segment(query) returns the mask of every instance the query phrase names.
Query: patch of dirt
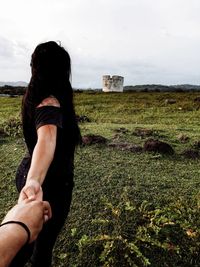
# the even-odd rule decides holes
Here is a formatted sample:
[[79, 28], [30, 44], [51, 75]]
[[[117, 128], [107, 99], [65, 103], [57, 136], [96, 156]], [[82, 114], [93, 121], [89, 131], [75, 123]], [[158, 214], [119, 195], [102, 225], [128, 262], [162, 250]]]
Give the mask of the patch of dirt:
[[78, 123], [91, 122], [91, 120], [85, 115], [76, 115], [76, 119]]
[[141, 146], [137, 145], [133, 145], [128, 149], [132, 152], [137, 152], [138, 153], [143, 151], [143, 148]]
[[82, 145], [86, 145], [99, 144], [106, 144], [107, 140], [105, 137], [98, 135], [89, 134], [82, 137]]
[[149, 139], [145, 142], [144, 147], [144, 151], [147, 152], [157, 152], [161, 154], [172, 154], [170, 155], [174, 154], [174, 151], [172, 147], [167, 143], [154, 139]]
[[200, 102], [200, 96], [196, 96], [198, 97], [194, 98], [194, 102]]
[[107, 145], [110, 147], [111, 147], [119, 149], [123, 151], [128, 151], [135, 152], [137, 153], [142, 152], [143, 148], [141, 146], [133, 144], [127, 143], [116, 143], [114, 142]]
[[115, 129], [114, 130], [115, 133], [120, 133], [125, 134], [129, 132], [129, 130], [123, 127]]
[[200, 154], [198, 150], [190, 149], [188, 149], [184, 151], [180, 154], [182, 155], [186, 158], [191, 159], [196, 159], [200, 158]]

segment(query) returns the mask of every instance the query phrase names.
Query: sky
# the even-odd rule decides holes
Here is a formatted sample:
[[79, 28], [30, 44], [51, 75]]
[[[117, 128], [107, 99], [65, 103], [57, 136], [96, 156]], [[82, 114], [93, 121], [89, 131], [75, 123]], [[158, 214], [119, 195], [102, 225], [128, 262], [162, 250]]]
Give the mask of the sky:
[[0, 0], [1, 9], [0, 14], [0, 81], [30, 81], [30, 57], [37, 44], [51, 40], [59, 41], [70, 54], [72, 62], [72, 86], [78, 88], [102, 88], [102, 75], [117, 75], [124, 76], [124, 85], [151, 84], [164, 84], [168, 85], [179, 84], [200, 84], [200, 0], [194, 0], [5, 0]]

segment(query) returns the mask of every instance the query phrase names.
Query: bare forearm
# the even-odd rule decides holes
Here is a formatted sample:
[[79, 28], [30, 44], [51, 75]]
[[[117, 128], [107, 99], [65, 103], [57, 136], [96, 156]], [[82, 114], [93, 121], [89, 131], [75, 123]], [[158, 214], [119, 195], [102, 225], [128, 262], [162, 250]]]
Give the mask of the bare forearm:
[[34, 179], [38, 181], [41, 185], [43, 182], [49, 167], [53, 159], [54, 154], [55, 150], [55, 143], [53, 142], [48, 142], [48, 140], [40, 140], [36, 145], [32, 156], [32, 160], [30, 169], [28, 173], [27, 180], [27, 181], [30, 179]]
[[32, 157], [31, 164], [26, 181], [26, 185], [22, 188], [20, 196], [18, 202], [22, 201], [22, 200], [31, 198], [33, 197], [38, 200], [42, 200], [43, 199], [42, 190], [41, 186], [44, 180], [49, 167], [53, 159], [55, 151], [56, 145], [57, 127], [54, 125], [45, 125], [40, 127], [37, 131], [38, 137], [37, 143], [34, 149]]
[[26, 242], [27, 238], [27, 235], [23, 228], [20, 226], [12, 224], [13, 225], [7, 225], [0, 227], [0, 237], [1, 235], [0, 244], [0, 267], [5, 267], [9, 266], [10, 263], [14, 257], [21, 248]]

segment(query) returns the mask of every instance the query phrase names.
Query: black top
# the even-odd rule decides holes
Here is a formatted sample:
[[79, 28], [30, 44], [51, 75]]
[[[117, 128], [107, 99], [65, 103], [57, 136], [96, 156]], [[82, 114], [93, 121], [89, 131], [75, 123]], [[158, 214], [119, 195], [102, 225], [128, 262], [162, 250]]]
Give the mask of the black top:
[[47, 185], [51, 187], [61, 186], [64, 184], [73, 184], [73, 171], [74, 167], [73, 163], [74, 159], [74, 147], [70, 139], [69, 126], [67, 123], [67, 118], [64, 118], [63, 113], [61, 107], [47, 106], [43, 106], [35, 109], [35, 113], [31, 121], [28, 117], [24, 119], [23, 126], [24, 137], [29, 153], [31, 159], [34, 148], [37, 142], [37, 129], [43, 125], [52, 124], [57, 126], [57, 134], [56, 147], [53, 160], [48, 170], [43, 186]]
[[57, 126], [58, 127], [63, 128], [63, 119], [61, 109], [60, 107], [48, 106], [44, 106], [36, 108], [35, 115], [35, 123], [36, 129], [37, 129], [42, 126], [49, 124], [52, 124]]

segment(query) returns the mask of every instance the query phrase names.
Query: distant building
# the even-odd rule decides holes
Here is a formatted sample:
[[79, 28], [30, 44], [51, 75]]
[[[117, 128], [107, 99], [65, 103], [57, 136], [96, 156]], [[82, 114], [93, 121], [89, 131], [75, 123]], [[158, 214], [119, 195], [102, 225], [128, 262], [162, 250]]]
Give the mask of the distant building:
[[119, 76], [116, 75], [111, 77], [110, 75], [104, 75], [103, 78], [103, 92], [123, 92], [123, 88], [124, 78], [125, 77]]

